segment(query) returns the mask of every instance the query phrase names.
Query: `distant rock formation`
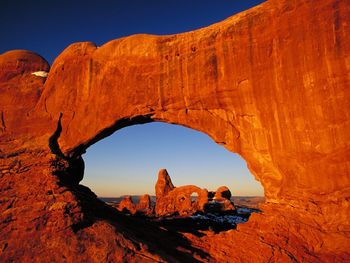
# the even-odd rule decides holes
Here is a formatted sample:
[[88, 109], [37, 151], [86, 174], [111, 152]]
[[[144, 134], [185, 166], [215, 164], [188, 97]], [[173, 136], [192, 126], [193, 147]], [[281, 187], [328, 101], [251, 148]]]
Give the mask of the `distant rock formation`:
[[168, 173], [166, 169], [161, 169], [158, 174], [158, 179], [156, 183], [155, 190], [157, 200], [158, 202], [158, 198], [161, 197], [165, 196], [171, 191], [175, 188]]
[[234, 211], [235, 209], [234, 203], [231, 200], [231, 192], [227, 186], [221, 186], [215, 191], [217, 192], [209, 192], [211, 193], [208, 204], [205, 205], [205, 212], [217, 212], [230, 211]]
[[133, 214], [137, 213], [140, 214], [150, 215], [154, 213], [154, 208], [152, 205], [150, 197], [148, 194], [144, 194], [146, 195], [141, 196], [138, 204], [134, 204], [134, 203], [131, 196], [129, 195], [124, 196], [124, 197], [117, 207], [116, 207], [119, 211], [128, 213]]
[[214, 196], [214, 200], [217, 200], [226, 199], [230, 200], [231, 196], [232, 196], [230, 191], [228, 187], [226, 186], [223, 186], [219, 187], [216, 191]]
[[[227, 186], [222, 186], [218, 188], [216, 192], [210, 191], [209, 193], [207, 189], [202, 189], [194, 185], [188, 185], [177, 187], [174, 186], [166, 169], [161, 169], [158, 174], [158, 179], [155, 186], [156, 198], [156, 206], [152, 205], [150, 195], [146, 194], [140, 197], [139, 203], [135, 204], [130, 195], [126, 195], [116, 207], [119, 211], [132, 214], [138, 214], [162, 216], [169, 216], [179, 214], [177, 215], [186, 216], [191, 215], [199, 211], [206, 212], [215, 212], [234, 211], [235, 207], [233, 203], [230, 199], [231, 197], [231, 193]], [[194, 194], [198, 195], [195, 198]]]
[[139, 202], [136, 206], [136, 211], [139, 213], [149, 215], [154, 213], [154, 206], [152, 206], [150, 195], [146, 194], [142, 196], [141, 195]]
[[136, 212], [136, 209], [135, 204], [134, 204], [131, 196], [129, 195], [125, 196], [124, 197], [120, 203], [119, 202], [118, 210], [123, 212], [127, 212], [133, 214], [137, 213]]
[[[156, 201], [155, 212], [157, 216], [164, 216], [169, 215], [178, 214], [183, 216], [192, 214], [198, 211], [204, 211], [204, 207], [208, 202], [208, 191], [193, 185], [189, 185], [178, 187], [174, 187], [170, 177], [166, 169], [161, 169], [158, 174], [158, 178], [155, 189], [156, 195]], [[192, 200], [190, 196], [194, 193], [198, 194], [197, 200]]]

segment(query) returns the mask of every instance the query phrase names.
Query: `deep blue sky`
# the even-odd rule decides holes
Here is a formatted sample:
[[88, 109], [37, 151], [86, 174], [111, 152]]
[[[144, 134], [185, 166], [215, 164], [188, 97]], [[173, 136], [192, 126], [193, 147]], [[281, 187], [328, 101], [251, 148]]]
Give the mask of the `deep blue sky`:
[[[156, 0], [75, 1], [55, 0], [0, 0], [0, 53], [15, 49], [25, 49], [37, 52], [51, 63], [69, 44], [80, 41], [91, 41], [101, 45], [113, 39], [137, 33], [162, 34], [173, 34], [192, 30], [218, 22], [234, 14], [254, 6], [265, 1], [235, 0], [178, 0], [174, 1]], [[213, 142], [208, 136], [192, 130], [178, 126], [156, 123], [125, 128], [91, 147], [84, 156], [86, 163], [86, 174], [82, 183], [89, 186], [100, 196], [114, 196], [129, 194], [153, 193], [158, 168], [167, 168], [175, 185], [193, 184], [213, 190], [223, 184], [229, 186], [235, 195], [259, 195], [263, 193], [260, 185], [247, 170], [245, 162], [239, 157]]]
[[74, 42], [91, 41], [99, 45], [116, 38], [137, 33], [162, 34], [170, 34], [193, 30], [222, 20], [234, 14], [263, 2], [264, 1], [240, 0], [133, 0], [100, 0], [96, 1], [86, 0], [0, 0], [0, 53], [14, 49], [26, 49], [34, 51], [46, 58], [50, 63], [65, 47]]

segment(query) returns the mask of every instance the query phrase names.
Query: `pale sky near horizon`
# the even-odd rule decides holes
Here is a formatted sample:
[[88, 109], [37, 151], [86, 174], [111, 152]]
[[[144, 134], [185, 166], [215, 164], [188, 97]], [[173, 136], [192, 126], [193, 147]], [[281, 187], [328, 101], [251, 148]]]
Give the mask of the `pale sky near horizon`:
[[210, 137], [203, 133], [177, 125], [162, 123], [150, 123], [127, 127], [119, 130], [110, 136], [90, 147], [83, 156], [85, 163], [85, 175], [82, 184], [88, 186], [100, 197], [117, 197], [123, 195], [138, 195], [147, 193], [153, 195], [159, 168], [166, 168], [175, 186], [193, 184], [209, 190], [215, 190], [224, 184], [229, 187], [233, 195], [248, 196], [263, 195], [263, 190], [261, 184], [257, 182], [249, 171], [244, 160], [238, 155], [227, 150], [222, 146], [215, 143]]

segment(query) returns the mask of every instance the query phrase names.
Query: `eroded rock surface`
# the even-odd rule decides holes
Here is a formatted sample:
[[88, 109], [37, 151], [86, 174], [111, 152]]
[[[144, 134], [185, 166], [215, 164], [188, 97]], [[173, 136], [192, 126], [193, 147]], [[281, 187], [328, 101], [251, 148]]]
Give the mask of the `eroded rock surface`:
[[149, 215], [153, 214], [154, 210], [154, 206], [152, 204], [150, 195], [146, 194], [145, 194], [141, 196], [139, 202], [136, 207], [136, 209], [139, 213]]
[[[248, 258], [260, 262], [276, 261], [343, 262], [349, 260], [350, 168], [350, 110], [349, 90], [350, 50], [350, 6], [348, 1], [330, 0], [315, 1], [307, 0], [272, 0], [211, 26], [191, 32], [168, 36], [137, 35], [112, 41], [100, 47], [88, 42], [72, 44], [59, 55], [50, 69], [46, 61], [40, 56], [28, 51], [13, 51], [0, 55], [0, 254], [0, 261], [32, 262], [39, 257], [44, 261], [156, 261], [185, 262], [191, 257], [204, 261], [243, 261]], [[83, 175], [84, 166], [81, 156], [89, 146], [115, 131], [128, 125], [159, 121], [183, 125], [203, 132], [228, 149], [239, 154], [246, 160], [251, 172], [264, 186], [266, 201], [262, 214], [252, 216], [248, 223], [238, 226], [238, 230], [200, 237], [170, 238], [169, 244], [154, 241], [167, 237], [170, 233], [127, 220], [104, 207], [88, 189], [78, 185]], [[33, 74], [40, 71], [48, 72], [48, 76]]]
[[217, 212], [230, 211], [234, 211], [235, 209], [234, 203], [231, 200], [231, 192], [227, 186], [220, 186], [215, 192], [211, 192], [211, 193], [208, 204], [205, 205], [205, 211], [208, 212]]
[[231, 196], [231, 192], [227, 186], [222, 186], [218, 188], [215, 192], [214, 198], [212, 199], [217, 200], [225, 199], [230, 200], [232, 195]]
[[166, 169], [161, 169], [158, 173], [158, 178], [155, 186], [156, 200], [157, 202], [159, 197], [160, 198], [161, 198], [165, 196], [175, 188], [168, 173]]
[[[155, 187], [156, 197], [156, 202], [155, 211], [157, 216], [167, 216], [177, 214], [182, 215], [180, 216], [190, 215], [198, 211], [204, 211], [204, 207], [208, 202], [208, 192], [206, 189], [202, 189], [194, 185], [190, 185], [175, 187], [174, 186], [168, 173], [166, 169], [161, 169], [158, 174], [158, 179]], [[198, 194], [197, 200], [192, 200], [190, 196], [194, 193]]]
[[121, 212], [133, 214], [137, 213], [147, 215], [152, 215], [154, 211], [154, 206], [152, 205], [150, 196], [147, 194], [141, 196], [139, 201], [136, 205], [133, 201], [131, 196], [129, 195], [124, 196], [120, 203], [116, 206], [117, 210], [121, 211]]
[[124, 197], [120, 203], [119, 202], [118, 209], [120, 211], [125, 212], [133, 214], [137, 213], [136, 212], [136, 208], [135, 204], [134, 204], [131, 196], [127, 195], [128, 196], [124, 196]]

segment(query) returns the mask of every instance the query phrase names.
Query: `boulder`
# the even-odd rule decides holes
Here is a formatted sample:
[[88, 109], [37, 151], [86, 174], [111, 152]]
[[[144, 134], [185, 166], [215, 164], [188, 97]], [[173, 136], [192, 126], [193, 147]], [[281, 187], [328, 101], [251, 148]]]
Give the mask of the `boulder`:
[[230, 200], [231, 196], [231, 193], [228, 187], [226, 186], [222, 186], [220, 187], [216, 190], [215, 195], [213, 199], [215, 200], [219, 200], [224, 199]]

